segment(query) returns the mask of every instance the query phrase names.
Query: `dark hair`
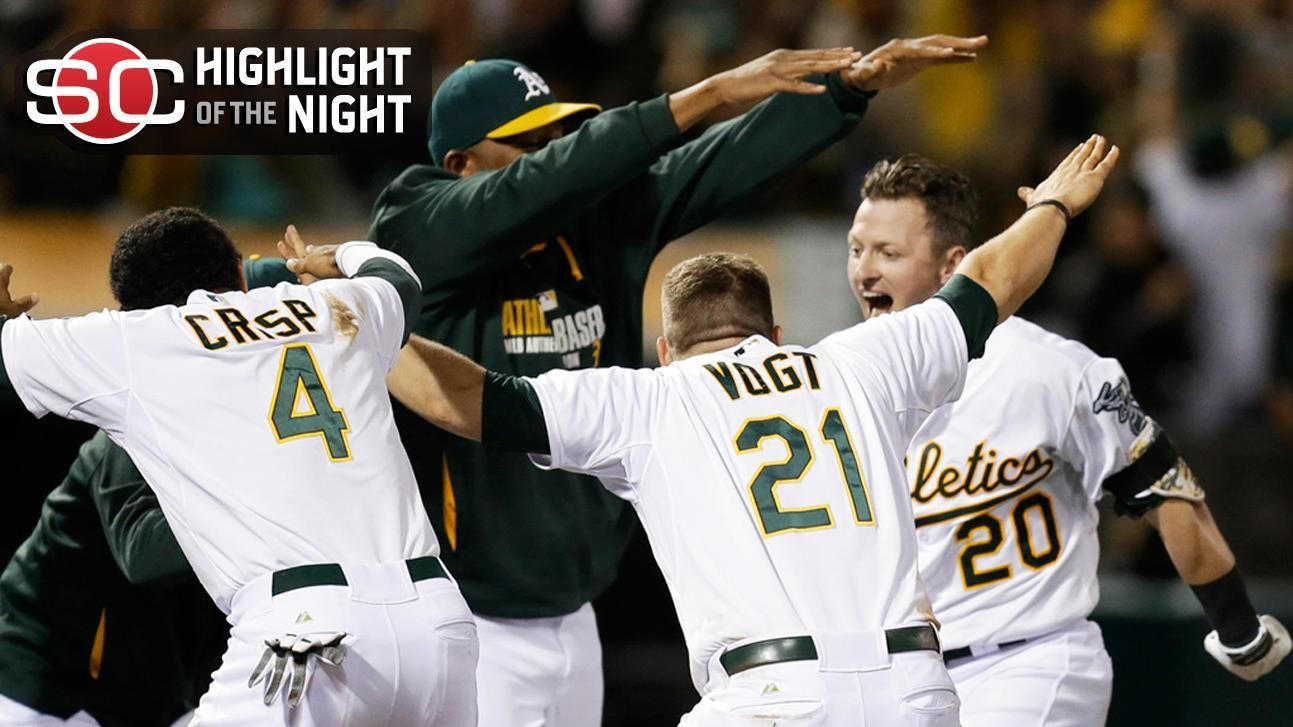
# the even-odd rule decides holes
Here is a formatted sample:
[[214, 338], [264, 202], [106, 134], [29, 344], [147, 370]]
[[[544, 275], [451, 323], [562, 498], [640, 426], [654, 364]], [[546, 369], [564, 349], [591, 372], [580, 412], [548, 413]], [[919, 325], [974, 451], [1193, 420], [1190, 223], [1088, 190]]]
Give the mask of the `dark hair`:
[[771, 337], [774, 326], [770, 290], [767, 276], [757, 262], [745, 255], [730, 253], [712, 253], [693, 257], [678, 264], [667, 274], [662, 287], [662, 300], [664, 312], [665, 338], [676, 352], [683, 353], [696, 345], [707, 341], [758, 334]]
[[906, 154], [894, 161], [880, 161], [865, 176], [862, 187], [862, 199], [896, 199], [915, 198], [923, 202], [933, 238], [934, 251], [937, 255], [957, 245], [969, 250], [977, 245], [972, 231], [977, 218], [978, 196], [968, 178], [960, 172], [917, 154]]
[[145, 309], [169, 304], [182, 305], [194, 289], [217, 291], [238, 290], [241, 286], [241, 258], [227, 232], [214, 220], [199, 210], [181, 207], [172, 207], [146, 215], [128, 226], [120, 235], [113, 249], [110, 265], [110, 283], [113, 294], [123, 310]]

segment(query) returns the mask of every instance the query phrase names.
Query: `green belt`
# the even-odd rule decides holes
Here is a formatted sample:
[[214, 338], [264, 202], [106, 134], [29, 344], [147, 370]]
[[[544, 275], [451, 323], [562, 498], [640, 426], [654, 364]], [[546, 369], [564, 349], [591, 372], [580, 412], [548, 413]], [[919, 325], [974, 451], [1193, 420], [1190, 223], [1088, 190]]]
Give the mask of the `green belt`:
[[[302, 588], [318, 586], [346, 586], [348, 582], [340, 565], [335, 563], [297, 566], [274, 572], [272, 576], [272, 584], [271, 591], [273, 596]], [[429, 555], [404, 561], [413, 582], [437, 578], [447, 578], [448, 574], [438, 558]]]
[[[759, 641], [746, 644], [728, 650], [720, 656], [720, 663], [729, 676], [757, 667], [792, 661], [817, 660], [818, 653], [812, 638], [808, 636], [792, 637]], [[939, 643], [934, 628], [928, 625], [887, 629], [885, 634], [888, 653], [894, 654], [922, 650], [939, 651]]]

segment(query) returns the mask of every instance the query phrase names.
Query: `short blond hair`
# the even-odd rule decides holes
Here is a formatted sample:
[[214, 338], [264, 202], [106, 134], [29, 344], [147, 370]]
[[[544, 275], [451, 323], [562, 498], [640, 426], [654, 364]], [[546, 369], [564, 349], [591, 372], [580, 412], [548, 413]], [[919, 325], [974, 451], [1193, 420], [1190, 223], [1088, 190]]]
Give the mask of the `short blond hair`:
[[702, 342], [759, 334], [771, 338], [774, 326], [770, 289], [767, 276], [759, 264], [749, 256], [733, 253], [710, 253], [693, 257], [678, 264], [666, 275], [662, 290], [662, 302], [665, 339], [673, 350], [683, 353]]

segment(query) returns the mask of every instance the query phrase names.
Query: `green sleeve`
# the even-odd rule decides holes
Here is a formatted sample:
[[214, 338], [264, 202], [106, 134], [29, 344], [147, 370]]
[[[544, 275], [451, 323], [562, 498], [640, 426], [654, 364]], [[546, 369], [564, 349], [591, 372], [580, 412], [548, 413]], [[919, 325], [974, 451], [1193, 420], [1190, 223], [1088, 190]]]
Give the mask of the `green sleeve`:
[[550, 444], [546, 423], [540, 402], [532, 385], [521, 377], [486, 371], [482, 404], [482, 445], [494, 448], [536, 454], [550, 454]]
[[796, 168], [845, 136], [858, 124], [873, 93], [856, 91], [843, 82], [837, 73], [808, 79], [826, 85], [830, 93], [814, 96], [779, 92], [739, 118], [716, 125], [696, 139], [662, 156], [642, 181], [615, 194], [622, 214], [610, 216], [611, 223], [649, 232], [646, 237], [656, 249], [714, 220], [733, 204], [775, 177]]
[[996, 325], [998, 313], [995, 301], [985, 289], [972, 279], [964, 275], [956, 274], [934, 295], [949, 304], [956, 315], [965, 335], [970, 359], [978, 358], [983, 355], [987, 339]]
[[254, 255], [243, 261], [244, 276], [249, 290], [261, 287], [272, 287], [282, 282], [298, 283], [299, 280], [296, 275], [287, 269], [285, 260], [278, 258], [263, 258], [258, 255]]
[[531, 245], [555, 233], [587, 211], [591, 205], [648, 168], [669, 145], [676, 143], [680, 135], [665, 96], [606, 111], [584, 123], [578, 132], [558, 140], [536, 152], [526, 154], [502, 169], [460, 178], [446, 170], [424, 166], [411, 167], [383, 191], [376, 204], [369, 238], [383, 247], [395, 251], [409, 261], [427, 291], [453, 286], [495, 265], [509, 262]]
[[354, 277], [368, 276], [380, 278], [394, 285], [401, 300], [404, 314], [404, 327], [401, 345], [407, 342], [419, 309], [422, 290], [417, 280], [395, 261], [381, 257], [374, 257], [362, 263], [356, 271]]
[[192, 575], [192, 570], [180, 549], [152, 491], [123, 449], [108, 441], [102, 463], [92, 480], [90, 489], [110, 551], [122, 572], [133, 585], [146, 585], [169, 582]]

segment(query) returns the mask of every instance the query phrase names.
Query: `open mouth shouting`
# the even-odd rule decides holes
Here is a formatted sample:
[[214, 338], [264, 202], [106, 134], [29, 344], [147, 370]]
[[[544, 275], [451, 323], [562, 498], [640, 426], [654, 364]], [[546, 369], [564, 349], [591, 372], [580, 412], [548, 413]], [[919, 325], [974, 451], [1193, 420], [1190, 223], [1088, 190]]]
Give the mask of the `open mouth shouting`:
[[872, 291], [864, 291], [862, 295], [863, 309], [864, 315], [868, 318], [893, 311], [893, 300], [891, 296], [883, 293]]

